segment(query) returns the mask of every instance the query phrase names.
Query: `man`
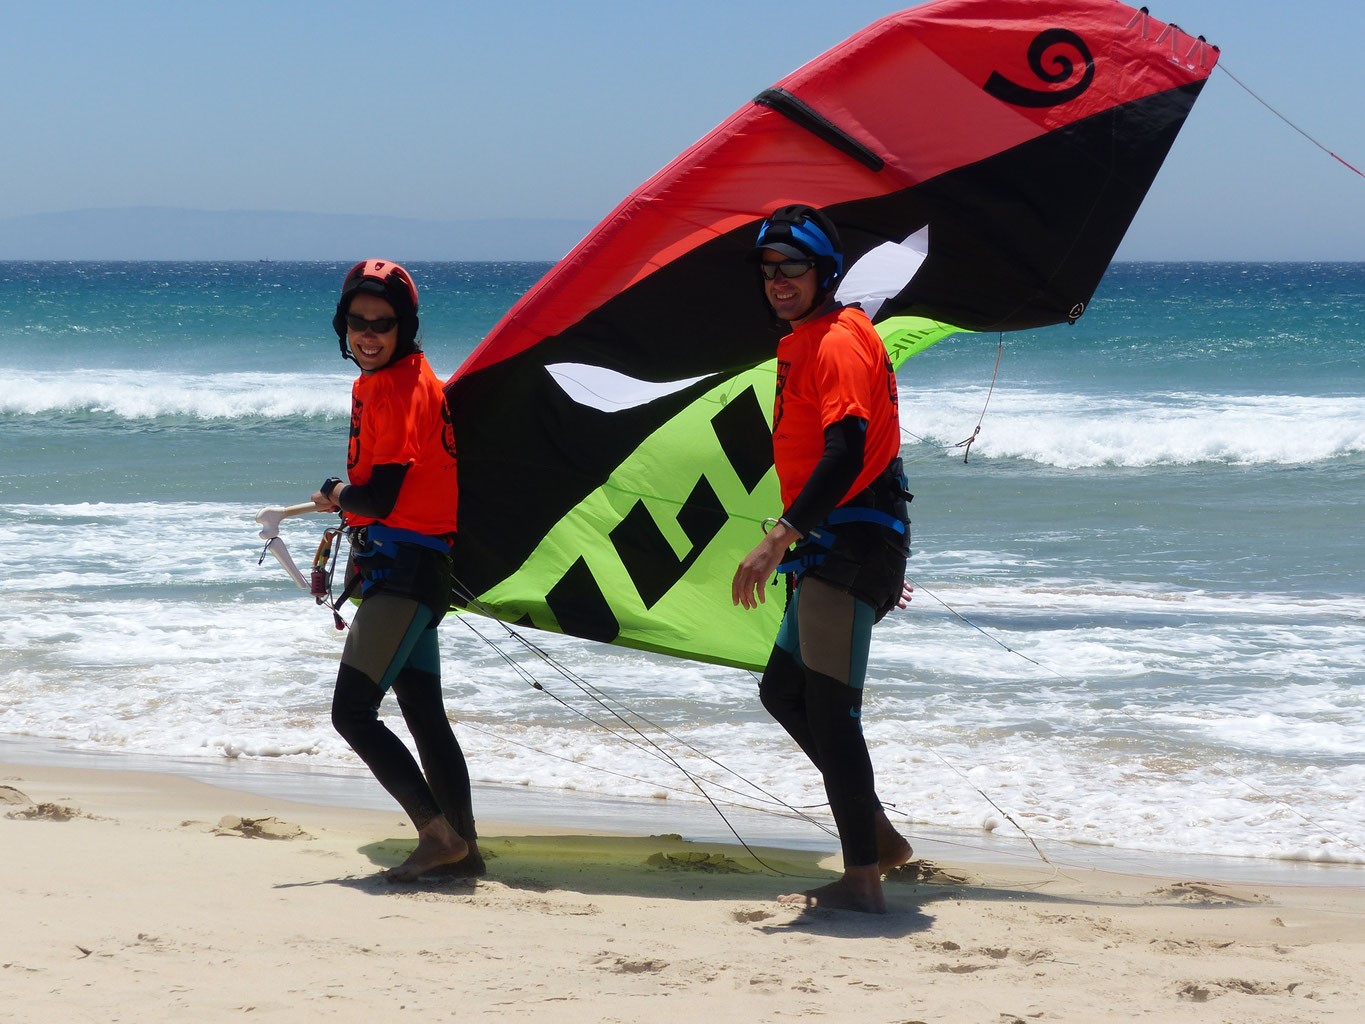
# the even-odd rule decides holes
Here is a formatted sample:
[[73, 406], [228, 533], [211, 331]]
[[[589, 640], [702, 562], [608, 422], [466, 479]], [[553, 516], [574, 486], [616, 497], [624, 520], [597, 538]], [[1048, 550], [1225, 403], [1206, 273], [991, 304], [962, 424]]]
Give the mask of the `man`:
[[892, 607], [909, 599], [904, 575], [908, 544], [907, 495], [899, 457], [900, 439], [895, 376], [882, 341], [862, 309], [838, 305], [833, 292], [844, 269], [842, 247], [835, 227], [823, 214], [807, 205], [779, 208], [763, 224], [749, 260], [757, 264], [763, 294], [774, 315], [791, 329], [780, 341], [772, 444], [784, 511], [737, 570], [732, 582], [733, 603], [752, 609], [765, 600], [765, 585], [775, 572], [792, 573], [789, 603], [760, 685], [760, 699], [821, 772], [841, 841], [845, 870], [840, 880], [807, 893], [781, 897], [784, 902], [884, 914], [881, 873], [910, 860], [911, 847], [894, 829], [877, 800], [871, 762], [860, 725], [863, 686], [872, 625]]

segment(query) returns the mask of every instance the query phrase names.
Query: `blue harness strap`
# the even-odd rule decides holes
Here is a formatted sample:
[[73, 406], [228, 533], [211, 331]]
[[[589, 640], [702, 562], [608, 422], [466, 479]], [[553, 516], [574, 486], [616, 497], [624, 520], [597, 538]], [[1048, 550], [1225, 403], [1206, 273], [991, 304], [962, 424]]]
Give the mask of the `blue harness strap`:
[[362, 528], [370, 542], [382, 553], [387, 555], [392, 554], [394, 544], [401, 543], [414, 544], [441, 552], [449, 552], [452, 546], [450, 541], [443, 537], [426, 535], [414, 531], [391, 527], [380, 523], [375, 523]]
[[[388, 579], [393, 571], [392, 566], [399, 556], [399, 545], [404, 544], [418, 546], [442, 553], [450, 553], [453, 543], [446, 537], [426, 535], [415, 531], [392, 527], [378, 523], [356, 528], [353, 532], [353, 538], [359, 545], [355, 558], [362, 594], [368, 594], [372, 587]], [[364, 566], [365, 560], [377, 556], [390, 560], [389, 567]], [[340, 600], [344, 600], [355, 584], [353, 579]]]
[[887, 513], [871, 508], [859, 506], [847, 506], [834, 509], [823, 523], [811, 530], [795, 548], [793, 552], [795, 556], [779, 564], [775, 570], [779, 573], [799, 573], [822, 563], [837, 541], [837, 532], [823, 528], [858, 522], [868, 522], [884, 527], [899, 535], [905, 535], [906, 526], [903, 521]]
[[838, 541], [838, 526], [859, 523], [869, 523], [891, 531], [896, 536], [908, 538], [908, 512], [905, 508], [911, 498], [901, 459], [895, 456], [876, 480], [851, 500], [887, 505], [899, 511], [900, 515], [863, 504], [851, 504], [837, 507], [817, 526], [809, 531], [793, 550], [792, 557], [777, 565], [777, 573], [801, 573], [823, 563]]
[[[834, 526], [854, 522], [871, 522], [882, 526], [902, 535], [907, 531], [904, 522], [891, 514], [867, 507], [840, 507], [833, 510], [823, 524]], [[812, 534], [819, 532], [817, 528]]]

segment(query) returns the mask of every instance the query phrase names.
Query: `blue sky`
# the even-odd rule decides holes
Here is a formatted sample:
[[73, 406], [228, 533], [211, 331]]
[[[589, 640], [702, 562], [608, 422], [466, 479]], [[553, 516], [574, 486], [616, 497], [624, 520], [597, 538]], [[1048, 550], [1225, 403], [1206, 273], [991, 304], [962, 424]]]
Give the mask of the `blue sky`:
[[[354, 210], [436, 220], [527, 216], [598, 220], [634, 187], [770, 83], [870, 22], [907, 4], [874, 0], [694, 0], [665, 3], [643, 0], [430, 2], [83, 2], [2, 0], [7, 87], [0, 96], [7, 150], [0, 179], [0, 217], [88, 208], [149, 206], [342, 213]], [[1350, 172], [1268, 111], [1224, 72], [1216, 70], [1119, 254], [1129, 259], [1365, 259], [1365, 179]], [[1150, 12], [1222, 47], [1224, 67], [1309, 134], [1365, 171], [1364, 5], [1354, 0], [1149, 0]]]

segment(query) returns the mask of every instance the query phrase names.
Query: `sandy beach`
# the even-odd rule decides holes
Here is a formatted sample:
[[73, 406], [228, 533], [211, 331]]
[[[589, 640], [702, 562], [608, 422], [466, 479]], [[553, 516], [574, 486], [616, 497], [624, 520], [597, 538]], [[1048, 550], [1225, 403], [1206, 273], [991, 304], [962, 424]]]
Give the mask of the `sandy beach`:
[[148, 772], [0, 763], [0, 841], [7, 873], [0, 891], [0, 1021], [373, 1020], [401, 1011], [445, 1019], [527, 1019], [542, 1012], [566, 1022], [844, 1020], [866, 1022], [1309, 1022], [1357, 1020], [1365, 992], [1365, 890], [1349, 868], [1339, 886], [1211, 882], [1081, 869], [922, 861], [886, 884], [891, 911], [884, 917], [783, 907], [773, 897], [819, 884], [835, 864], [815, 853], [762, 849], [763, 868], [739, 846], [688, 843], [674, 836], [583, 834], [489, 820], [480, 826], [491, 872], [485, 879], [388, 884], [379, 873], [404, 858], [415, 838], [402, 813], [305, 804]]

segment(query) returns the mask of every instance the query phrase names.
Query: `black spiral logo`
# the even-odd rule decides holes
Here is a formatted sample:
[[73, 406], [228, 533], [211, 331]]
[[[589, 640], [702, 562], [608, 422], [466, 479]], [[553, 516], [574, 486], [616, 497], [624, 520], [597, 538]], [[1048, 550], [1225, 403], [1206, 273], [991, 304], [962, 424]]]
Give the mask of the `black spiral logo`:
[[[1052, 87], [1041, 89], [1030, 88], [1014, 82], [997, 72], [992, 72], [984, 88], [989, 95], [1011, 105], [1034, 108], [1058, 106], [1075, 99], [1088, 89], [1094, 78], [1094, 59], [1084, 40], [1069, 29], [1053, 28], [1041, 32], [1029, 45], [1028, 60], [1030, 69], [1037, 78]], [[1083, 64], [1084, 69], [1077, 81], [1077, 64]]]

